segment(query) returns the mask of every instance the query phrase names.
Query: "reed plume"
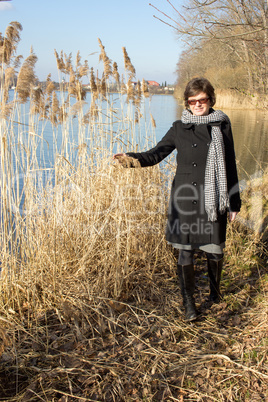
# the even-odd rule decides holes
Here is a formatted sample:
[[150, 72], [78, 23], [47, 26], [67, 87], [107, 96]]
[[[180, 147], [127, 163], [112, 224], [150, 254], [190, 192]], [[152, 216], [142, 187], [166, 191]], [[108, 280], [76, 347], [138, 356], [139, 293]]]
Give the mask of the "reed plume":
[[84, 88], [83, 87], [82, 83], [78, 80], [76, 82], [76, 98], [78, 101], [82, 101], [85, 100], [86, 96], [86, 92]]
[[136, 96], [135, 100], [135, 104], [138, 108], [140, 106], [142, 97], [141, 86], [141, 84], [139, 80], [138, 80], [135, 88]]
[[65, 64], [63, 60], [63, 57], [62, 52], [60, 56], [59, 55], [57, 51], [55, 50], [54, 49], [55, 58], [56, 56], [57, 67], [59, 71], [64, 72], [65, 72]]
[[156, 123], [154, 118], [152, 114], [150, 112], [151, 121], [153, 129], [154, 128], [156, 128]]
[[124, 76], [122, 76], [121, 81], [121, 92], [122, 94], [126, 94], [127, 92], [127, 85], [126, 85], [124, 80]]
[[50, 96], [55, 89], [56, 87], [54, 83], [52, 82], [51, 78], [51, 74], [49, 74], [46, 81], [46, 91], [48, 96]]
[[142, 99], [141, 84], [139, 80], [138, 81], [135, 87], [135, 97], [134, 101], [135, 109], [135, 121], [137, 124], [142, 116], [142, 114], [140, 109], [141, 107], [141, 101]]
[[79, 51], [78, 50], [76, 57], [76, 70], [78, 70], [81, 65], [81, 56]]
[[83, 125], [87, 125], [91, 122], [90, 121], [91, 114], [89, 109], [86, 113], [85, 112], [82, 118], [82, 123]]
[[79, 66], [78, 71], [79, 77], [83, 77], [88, 75], [89, 69], [88, 62], [86, 59], [84, 62], [84, 65]]
[[23, 56], [22, 55], [18, 55], [14, 60], [14, 70], [16, 70], [20, 67], [22, 59], [23, 59]]
[[97, 118], [99, 114], [99, 110], [97, 105], [96, 103], [96, 99], [94, 96], [91, 101], [90, 107], [89, 114], [90, 115], [92, 119], [96, 119]]
[[107, 94], [107, 88], [105, 75], [103, 75], [103, 76], [99, 83], [99, 94], [103, 97], [105, 98]]
[[129, 57], [125, 47], [122, 48], [123, 52], [125, 69], [129, 72], [129, 80], [133, 80], [134, 76], [135, 78], [136, 73], [135, 69]]
[[82, 100], [78, 100], [74, 105], [73, 104], [69, 111], [70, 115], [75, 116], [77, 116], [77, 114], [82, 112], [83, 110], [83, 108], [86, 102]]
[[114, 62], [113, 65], [113, 76], [118, 86], [120, 85], [120, 76], [118, 70], [118, 66], [116, 62]]
[[12, 67], [7, 67], [4, 72], [4, 80], [3, 91], [2, 104], [4, 104], [8, 102], [9, 96], [9, 89], [12, 84], [14, 84], [15, 72], [14, 68]]
[[42, 115], [42, 117], [45, 117], [45, 112], [46, 110], [44, 106], [43, 97], [43, 92], [40, 86], [38, 86], [32, 90], [32, 94], [31, 111], [32, 114], [38, 114], [38, 113]]
[[69, 73], [70, 75], [69, 79], [68, 92], [70, 95], [76, 96], [76, 80], [75, 73], [72, 67], [73, 66], [69, 66]]
[[59, 107], [59, 102], [58, 97], [55, 91], [54, 90], [52, 97], [52, 101], [50, 113], [50, 119], [53, 125], [56, 125], [58, 121]]
[[71, 53], [67, 56], [68, 55], [64, 53], [64, 71], [66, 74], [70, 74], [73, 69], [72, 64], [72, 53]]
[[130, 101], [130, 100], [134, 101], [135, 99], [135, 93], [132, 81], [130, 77], [129, 78], [127, 84], [127, 100]]
[[36, 81], [36, 76], [34, 70], [35, 65], [37, 61], [37, 57], [33, 52], [31, 49], [31, 54], [27, 57], [21, 67], [18, 75], [17, 84], [17, 91], [19, 99], [21, 103], [25, 103], [28, 99], [30, 96], [32, 88]]
[[145, 80], [143, 78], [141, 85], [141, 90], [144, 96], [147, 97], [149, 96], [149, 88]]
[[100, 39], [98, 38], [99, 45], [101, 49], [101, 54], [100, 52], [99, 60], [103, 62], [104, 69], [104, 73], [105, 79], [108, 79], [112, 74], [111, 61], [108, 57], [105, 51], [105, 48], [102, 43]]
[[47, 75], [46, 84], [44, 91], [44, 105], [45, 111], [44, 115], [50, 120], [51, 120], [53, 124], [55, 119], [51, 117], [51, 114], [53, 114], [53, 110], [51, 113], [51, 108], [53, 109], [52, 101], [52, 97], [56, 88], [55, 84], [52, 82], [51, 78], [51, 74]]
[[93, 67], [92, 69], [91, 67], [90, 76], [90, 84], [92, 96], [95, 97], [93, 98], [97, 97], [98, 91], [97, 87], [96, 82], [94, 71]]
[[1, 63], [7, 64], [8, 65], [10, 63], [12, 55], [16, 52], [17, 46], [20, 40], [20, 33], [22, 30], [22, 25], [18, 22], [15, 21], [10, 23], [5, 32], [5, 36], [4, 37], [0, 36], [0, 49]]
[[68, 116], [68, 111], [67, 113], [66, 107], [65, 105], [61, 105], [60, 107], [59, 105], [58, 117], [58, 121], [59, 123], [63, 123], [67, 120]]
[[0, 111], [0, 118], [7, 119], [9, 119], [12, 113], [13, 113], [15, 102], [13, 101], [9, 102], [6, 102], [2, 104]]

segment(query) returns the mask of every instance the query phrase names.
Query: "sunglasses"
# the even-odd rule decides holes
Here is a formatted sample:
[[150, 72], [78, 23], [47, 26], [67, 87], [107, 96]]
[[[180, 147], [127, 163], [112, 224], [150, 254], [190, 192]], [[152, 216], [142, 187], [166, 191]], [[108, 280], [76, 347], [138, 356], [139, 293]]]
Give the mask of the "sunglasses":
[[197, 102], [201, 103], [199, 104], [204, 104], [208, 102], [209, 98], [200, 98], [202, 99], [194, 100], [196, 99], [192, 100], [188, 100], [188, 104], [191, 105], [196, 105]]

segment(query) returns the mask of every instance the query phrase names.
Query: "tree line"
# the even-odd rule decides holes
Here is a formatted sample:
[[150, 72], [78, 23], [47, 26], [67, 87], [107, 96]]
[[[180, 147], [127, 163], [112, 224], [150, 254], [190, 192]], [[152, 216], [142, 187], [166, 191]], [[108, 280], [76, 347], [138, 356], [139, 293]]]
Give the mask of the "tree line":
[[268, 19], [267, 0], [185, 0], [183, 6], [178, 10], [171, 1], [167, 0], [175, 12], [174, 18], [165, 14], [159, 10], [166, 18], [160, 20], [176, 29], [179, 40], [183, 41], [185, 45], [177, 64], [178, 85], [183, 87], [188, 80], [197, 75], [204, 75], [213, 82], [217, 88], [235, 88], [242, 92], [267, 94], [267, 87], [268, 33]]

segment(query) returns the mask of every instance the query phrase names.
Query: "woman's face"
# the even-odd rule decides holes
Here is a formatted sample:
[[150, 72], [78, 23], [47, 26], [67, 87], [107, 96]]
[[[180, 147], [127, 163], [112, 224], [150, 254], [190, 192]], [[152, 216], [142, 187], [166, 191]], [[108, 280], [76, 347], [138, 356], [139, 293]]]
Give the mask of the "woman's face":
[[191, 111], [193, 115], [200, 116], [205, 116], [209, 114], [209, 110], [211, 106], [209, 98], [206, 93], [202, 92], [201, 92], [196, 95], [188, 98], [188, 102], [195, 101], [193, 104], [188, 103]]

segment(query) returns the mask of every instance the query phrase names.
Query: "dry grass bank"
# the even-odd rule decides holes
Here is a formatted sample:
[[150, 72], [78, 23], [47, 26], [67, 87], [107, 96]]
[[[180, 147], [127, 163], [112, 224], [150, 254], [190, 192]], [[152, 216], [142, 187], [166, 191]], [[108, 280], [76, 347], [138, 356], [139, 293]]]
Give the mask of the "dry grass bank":
[[244, 94], [238, 91], [233, 89], [234, 90], [217, 90], [216, 93], [217, 101], [217, 105], [216, 103], [217, 108], [232, 109], [241, 109], [245, 110], [250, 109], [259, 109], [264, 110], [268, 109], [268, 97], [264, 95], [254, 94]]
[[[217, 89], [216, 92], [216, 97], [217, 101], [215, 106], [217, 109], [221, 108], [225, 109], [252, 110], [260, 109], [259, 110], [268, 110], [268, 97], [264, 95], [254, 94], [246, 94], [234, 89], [223, 90]], [[183, 97], [183, 90], [177, 87], [175, 90], [174, 95], [180, 104], [184, 104]]]
[[[166, 247], [160, 228], [157, 233], [142, 229], [138, 225], [144, 222], [144, 215], [141, 221], [135, 217], [132, 232], [120, 225], [120, 239], [110, 233], [95, 233], [97, 241], [91, 245], [92, 236], [71, 231], [68, 220], [63, 219], [62, 226], [57, 229], [53, 239], [47, 240], [52, 232], [48, 223], [35, 222], [35, 232], [46, 231], [47, 236], [42, 235], [43, 242], [23, 265], [24, 271], [10, 282], [3, 279], [1, 290], [1, 368], [0, 373], [1, 401], [35, 401], [44, 400], [67, 401], [227, 401], [266, 401], [268, 389], [267, 342], [268, 287], [267, 266], [267, 251], [259, 233], [238, 222], [229, 226], [226, 259], [222, 282], [223, 300], [220, 304], [211, 306], [205, 301], [208, 294], [207, 274], [203, 254], [196, 254], [197, 303], [202, 314], [196, 324], [185, 324], [181, 308], [181, 300], [175, 273], [176, 257], [171, 249]], [[120, 170], [113, 173], [125, 187], [125, 175], [131, 174], [142, 181], [138, 171], [124, 172]], [[114, 219], [112, 210], [108, 219]], [[116, 208], [115, 215], [121, 216]]]
[[[7, 73], [1, 76], [1, 197], [2, 227], [1, 237], [0, 328], [0, 400], [5, 401], [177, 401], [240, 401], [264, 400], [267, 396], [267, 250], [260, 231], [250, 224], [252, 215], [248, 208], [244, 213], [245, 221], [229, 225], [225, 270], [223, 274], [223, 302], [210, 307], [205, 297], [208, 293], [205, 263], [202, 254], [196, 254], [197, 292], [196, 297], [202, 316], [194, 325], [184, 323], [176, 275], [176, 256], [164, 239], [168, 173], [156, 167], [145, 169], [124, 169], [113, 163], [111, 157], [113, 150], [124, 150], [135, 146], [135, 139], [143, 123], [148, 133], [148, 143], [153, 135], [151, 116], [144, 116], [141, 100], [148, 94], [141, 84], [134, 93], [132, 86], [121, 83], [133, 80], [134, 68], [124, 48], [125, 77], [118, 76], [116, 64], [111, 64], [100, 41], [101, 56], [104, 66], [104, 78], [97, 81], [93, 69], [88, 73], [93, 91], [90, 104], [86, 105], [81, 80], [89, 71], [77, 56], [75, 67], [68, 56], [56, 54], [59, 70], [69, 81], [58, 96], [49, 77], [46, 88], [36, 88], [34, 82], [34, 54], [30, 55], [20, 72], [14, 99], [9, 98]], [[44, 181], [42, 173], [47, 172], [40, 162], [47, 154], [46, 129], [51, 124], [55, 161]], [[122, 93], [116, 102], [109, 92], [109, 82], [112, 78], [120, 85]], [[5, 49], [2, 72], [12, 67], [12, 48]], [[5, 46], [14, 41], [14, 33], [18, 26], [13, 26]], [[263, 209], [267, 211], [267, 199], [260, 186]], [[14, 178], [23, 178], [23, 187], [14, 186]]]

